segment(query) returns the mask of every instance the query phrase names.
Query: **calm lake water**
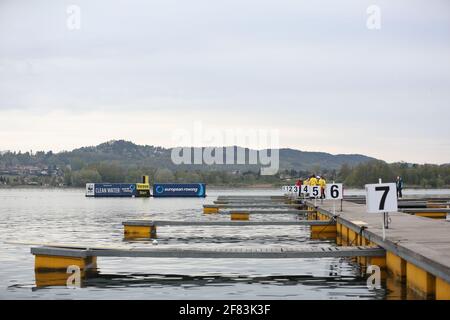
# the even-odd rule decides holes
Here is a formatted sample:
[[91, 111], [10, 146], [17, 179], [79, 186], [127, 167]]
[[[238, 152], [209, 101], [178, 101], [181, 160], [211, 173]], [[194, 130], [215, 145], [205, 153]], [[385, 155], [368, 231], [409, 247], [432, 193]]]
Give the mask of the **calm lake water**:
[[[280, 190], [209, 190], [207, 199], [153, 199], [85, 198], [83, 190], [23, 189], [0, 189], [0, 299], [223, 299], [227, 300], [238, 299], [385, 299], [416, 298], [388, 279], [380, 290], [368, 290], [365, 278], [357, 264], [348, 259], [283, 259], [279, 260], [205, 259], [102, 258], [98, 259], [98, 274], [86, 280], [81, 288], [69, 288], [61, 286], [37, 287], [34, 270], [34, 258], [30, 253], [30, 245], [7, 244], [8, 241], [88, 244], [102, 246], [136, 246], [151, 245], [151, 242], [124, 242], [122, 220], [145, 218], [171, 220], [228, 220], [229, 216], [203, 216], [202, 205], [213, 202], [218, 195], [242, 194], [249, 195], [282, 195]], [[302, 244], [306, 247], [320, 247], [335, 246], [334, 242], [311, 240], [308, 227], [297, 226], [261, 227], [165, 227], [158, 228], [159, 246], [174, 247], [186, 246], [223, 247]], [[450, 194], [450, 190], [425, 191], [413, 190], [414, 194]], [[277, 215], [275, 219], [289, 220], [296, 219], [291, 215], [281, 216]], [[274, 219], [269, 216], [252, 216], [252, 220]], [[362, 192], [349, 189], [348, 194]]]

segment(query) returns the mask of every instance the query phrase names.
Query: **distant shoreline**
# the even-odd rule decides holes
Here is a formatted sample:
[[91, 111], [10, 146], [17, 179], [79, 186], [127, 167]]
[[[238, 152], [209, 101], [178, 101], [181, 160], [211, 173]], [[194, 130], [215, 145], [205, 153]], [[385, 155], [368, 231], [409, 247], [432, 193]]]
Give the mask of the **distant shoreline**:
[[[245, 188], [254, 189], [265, 190], [276, 189], [281, 188], [282, 185], [276, 184], [255, 184], [221, 185], [213, 185], [207, 184], [207, 188], [210, 190], [227, 189]], [[5, 189], [41, 189], [64, 190], [85, 190], [85, 187], [63, 186], [62, 187], [56, 186], [50, 186], [28, 185], [0, 185], [0, 190]], [[445, 186], [441, 188], [435, 188], [416, 186], [409, 186], [404, 188], [404, 190], [450, 190], [450, 186]], [[365, 189], [360, 187], [354, 186], [345, 186], [348, 189], [363, 190]], [[285, 186], [290, 184], [286, 183]]]

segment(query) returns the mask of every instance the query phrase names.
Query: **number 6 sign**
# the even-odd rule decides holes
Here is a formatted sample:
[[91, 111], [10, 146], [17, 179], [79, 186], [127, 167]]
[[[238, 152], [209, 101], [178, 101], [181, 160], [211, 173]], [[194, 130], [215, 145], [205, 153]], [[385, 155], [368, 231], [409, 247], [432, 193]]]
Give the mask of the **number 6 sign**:
[[326, 197], [324, 197], [328, 200], [339, 200], [343, 199], [343, 184], [327, 184], [326, 189]]
[[394, 212], [398, 211], [398, 204], [396, 187], [396, 183], [388, 183], [386, 184], [371, 184], [365, 186], [366, 190], [366, 195], [367, 213], [375, 213]]

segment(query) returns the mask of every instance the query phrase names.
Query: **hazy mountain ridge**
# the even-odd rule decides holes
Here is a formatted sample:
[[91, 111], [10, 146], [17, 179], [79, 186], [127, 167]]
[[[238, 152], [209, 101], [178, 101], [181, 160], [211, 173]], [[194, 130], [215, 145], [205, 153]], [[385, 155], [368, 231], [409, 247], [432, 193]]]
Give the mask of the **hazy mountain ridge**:
[[[128, 141], [119, 140], [117, 141], [110, 141], [96, 146], [84, 147], [56, 154], [58, 156], [68, 164], [78, 159], [87, 163], [106, 162], [115, 162], [124, 166], [143, 166], [162, 167], [172, 169], [215, 169], [219, 167], [226, 170], [257, 170], [261, 166], [257, 164], [248, 164], [244, 165], [234, 164], [205, 166], [192, 164], [176, 165], [172, 162], [171, 157], [172, 149], [148, 145], [138, 145]], [[335, 155], [323, 152], [313, 152], [303, 151], [287, 148], [279, 149], [280, 169], [313, 170], [318, 168], [327, 169], [339, 169], [344, 163], [352, 166], [376, 159], [363, 155], [357, 154], [339, 154]], [[238, 152], [244, 151], [248, 160], [249, 149], [234, 146], [236, 160]]]
[[[261, 164], [237, 164], [237, 153], [244, 151], [248, 160], [250, 149], [234, 146], [234, 164], [223, 165], [219, 164], [209, 165], [187, 164], [177, 165], [173, 163], [171, 157], [172, 149], [149, 145], [138, 145], [132, 142], [123, 140], [116, 140], [103, 143], [96, 146], [90, 146], [78, 148], [71, 151], [65, 151], [57, 153], [50, 152], [22, 153], [15, 153], [7, 152], [0, 156], [0, 166], [7, 167], [18, 165], [26, 165], [37, 166], [50, 165], [60, 166], [69, 165], [74, 169], [84, 164], [103, 163], [113, 163], [125, 167], [143, 167], [166, 168], [173, 170], [208, 170], [243, 171], [247, 170], [258, 171]], [[357, 154], [341, 154], [335, 155], [323, 152], [309, 152], [286, 148], [279, 149], [280, 169], [308, 171], [318, 169], [327, 169], [331, 170], [338, 169], [344, 164], [353, 166], [373, 160], [373, 158]], [[192, 164], [194, 157], [192, 152], [191, 157]], [[258, 158], [259, 158], [259, 151], [255, 151]]]
[[[323, 152], [308, 152], [286, 148], [278, 149], [280, 158], [279, 174], [267, 176], [259, 174], [260, 164], [242, 165], [237, 164], [225, 165], [191, 165], [187, 164], [175, 165], [171, 160], [172, 149], [148, 145], [137, 145], [129, 141], [119, 140], [57, 153], [50, 152], [6, 152], [0, 155], [0, 185], [13, 185], [75, 186], [81, 187], [90, 182], [109, 182], [140, 181], [143, 174], [149, 174], [151, 181], [185, 183], [195, 181], [202, 181], [211, 185], [281, 185], [299, 177], [305, 177], [311, 173], [323, 174], [329, 179], [342, 182], [351, 187], [362, 187], [368, 183], [375, 183], [381, 178], [385, 181], [394, 181], [397, 176], [402, 176], [406, 185], [425, 188], [441, 188], [450, 186], [450, 165], [414, 164], [403, 162], [391, 164], [362, 155], [354, 154], [341, 154], [335, 155]], [[234, 147], [236, 160], [238, 151], [245, 151], [247, 160], [251, 150]]]

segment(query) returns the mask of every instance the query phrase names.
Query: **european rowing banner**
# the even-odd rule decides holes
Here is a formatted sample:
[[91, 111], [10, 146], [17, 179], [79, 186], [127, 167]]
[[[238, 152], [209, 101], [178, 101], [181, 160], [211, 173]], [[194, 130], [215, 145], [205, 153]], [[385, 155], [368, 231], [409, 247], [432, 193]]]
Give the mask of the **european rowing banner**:
[[206, 184], [201, 183], [187, 184], [161, 184], [155, 183], [153, 186], [153, 196], [156, 197], [206, 197]]

